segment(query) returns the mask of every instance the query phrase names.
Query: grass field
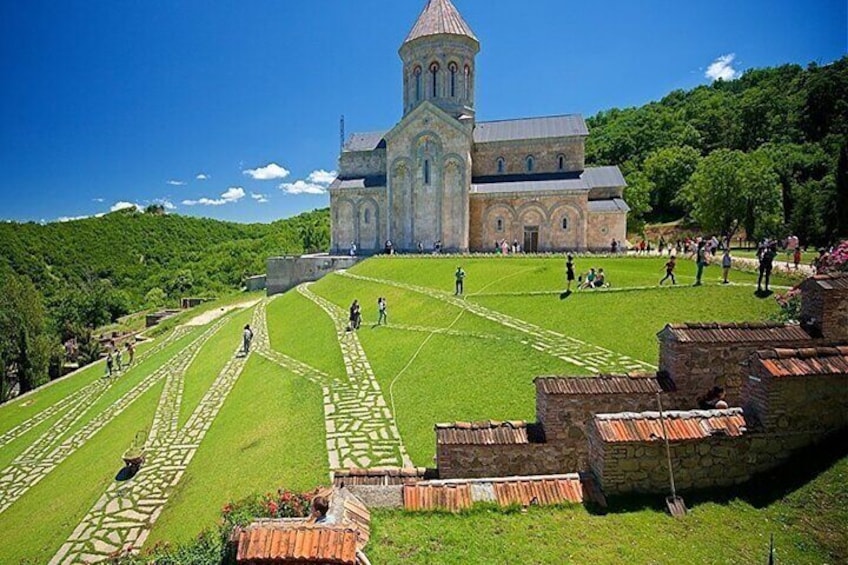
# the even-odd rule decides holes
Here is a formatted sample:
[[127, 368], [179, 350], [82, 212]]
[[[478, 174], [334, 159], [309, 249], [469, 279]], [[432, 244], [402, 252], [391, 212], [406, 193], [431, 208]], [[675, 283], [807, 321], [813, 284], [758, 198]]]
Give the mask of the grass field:
[[[719, 285], [720, 268], [708, 266], [702, 287], [693, 288], [694, 264], [680, 261], [678, 286], [657, 288], [664, 261], [658, 258], [577, 257], [577, 271], [604, 267], [613, 286], [607, 290], [564, 293], [564, 259], [523, 257], [427, 258], [381, 257], [362, 262], [345, 274], [333, 274], [311, 285], [309, 290], [344, 313], [354, 298], [363, 304], [363, 325], [355, 335], [412, 463], [431, 466], [435, 449], [434, 423], [447, 421], [493, 419], [535, 419], [533, 377], [550, 374], [582, 376], [590, 372], [537, 345], [574, 338], [578, 352], [607, 351], [611, 359], [635, 359], [647, 367], [657, 362], [656, 333], [668, 322], [765, 320], [777, 313], [775, 300], [754, 296], [755, 276], [734, 270], [731, 285]], [[694, 512], [683, 521], [670, 520], [653, 501], [635, 501], [598, 516], [579, 506], [509, 511], [483, 507], [459, 516], [382, 511], [374, 512], [374, 537], [366, 550], [374, 563], [747, 563], [764, 561], [769, 532], [774, 534], [783, 563], [833, 563], [848, 560], [848, 458], [843, 457], [766, 502], [739, 496], [693, 499]], [[254, 349], [185, 470], [171, 490], [146, 543], [185, 541], [217, 522], [222, 504], [281, 487], [303, 491], [328, 482], [326, 387], [314, 378], [348, 380], [346, 362], [335, 325], [324, 307], [295, 290], [269, 301], [266, 316], [270, 349], [315, 370], [310, 381]], [[0, 514], [0, 563], [48, 562], [120, 471], [120, 455], [138, 429], [148, 429], [167, 398], [159, 380]], [[139, 388], [163, 365], [183, 357], [194, 342], [196, 355], [184, 368], [176, 414], [177, 428], [185, 425], [232, 363], [244, 324], [255, 320], [253, 307], [189, 331], [118, 378], [73, 419], [60, 410], [0, 446], [0, 476], [33, 445], [54, 448], [92, 424], [116, 402]], [[101, 379], [103, 368], [100, 363], [0, 408], [0, 437]], [[465, 298], [453, 298], [453, 272], [460, 263], [467, 273]], [[387, 297], [389, 325], [376, 326], [376, 299]], [[220, 303], [203, 305], [205, 311], [260, 295], [232, 296]], [[186, 314], [161, 329], [157, 340], [166, 339]], [[777, 276], [774, 285], [792, 284]]]

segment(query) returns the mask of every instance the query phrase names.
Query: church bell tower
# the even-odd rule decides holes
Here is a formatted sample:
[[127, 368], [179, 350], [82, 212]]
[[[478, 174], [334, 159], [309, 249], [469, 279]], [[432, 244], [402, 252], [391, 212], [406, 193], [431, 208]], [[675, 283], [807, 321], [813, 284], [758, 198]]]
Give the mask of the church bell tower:
[[474, 120], [475, 58], [480, 48], [479, 41], [450, 0], [429, 0], [400, 48], [399, 53], [403, 63], [403, 112], [404, 116], [426, 100], [438, 106], [447, 113], [464, 122]]

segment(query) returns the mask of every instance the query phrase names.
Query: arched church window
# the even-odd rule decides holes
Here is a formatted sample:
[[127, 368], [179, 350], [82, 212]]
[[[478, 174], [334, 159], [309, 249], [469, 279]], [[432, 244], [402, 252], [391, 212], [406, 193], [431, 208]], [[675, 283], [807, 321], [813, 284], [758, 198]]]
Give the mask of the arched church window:
[[365, 224], [369, 224], [370, 222], [370, 209], [368, 208], [366, 208], [364, 212], [364, 222]]
[[471, 97], [470, 94], [470, 89], [471, 71], [469, 66], [465, 64], [464, 71], [464, 98], [469, 101]]
[[416, 66], [413, 71], [415, 84], [415, 98], [416, 102], [421, 100], [421, 78], [422, 70], [420, 66]]
[[535, 163], [534, 157], [532, 155], [526, 157], [526, 168], [527, 172], [533, 172]]
[[568, 221], [567, 217], [563, 217], [561, 221], [561, 226], [562, 230], [567, 230], [568, 228]]
[[436, 98], [438, 96], [437, 89], [437, 80], [439, 67], [438, 63], [433, 62], [430, 66], [430, 70], [432, 77], [432, 97]]
[[501, 174], [505, 172], [505, 161], [503, 157], [499, 157], [497, 160], [497, 173]]
[[456, 63], [452, 62], [449, 64], [450, 80], [450, 97], [456, 97], [456, 78], [458, 67]]
[[557, 158], [557, 171], [561, 171], [565, 170], [565, 159], [564, 155], [560, 154]]
[[424, 163], [423, 169], [424, 179], [424, 184], [429, 186], [430, 182], [430, 164], [429, 160], [425, 160]]
[[504, 227], [504, 222], [503, 218], [500, 218], [500, 217], [496, 219], [496, 231], [501, 232], [503, 231]]

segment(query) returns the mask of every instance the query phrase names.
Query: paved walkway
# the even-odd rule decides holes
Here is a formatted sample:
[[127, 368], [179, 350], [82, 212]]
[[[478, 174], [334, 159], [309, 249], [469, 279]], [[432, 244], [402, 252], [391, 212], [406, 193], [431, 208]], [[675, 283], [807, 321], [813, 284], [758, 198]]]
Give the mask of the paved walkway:
[[121, 397], [94, 416], [80, 428], [56, 445], [68, 431], [68, 427], [80, 420], [84, 412], [89, 409], [99, 395], [92, 393], [92, 397], [87, 397], [87, 405], [81, 406], [78, 414], [73, 408], [68, 412], [31, 444], [29, 448], [0, 472], [0, 514], [7, 509], [26, 492], [45, 477], [144, 394], [156, 385], [159, 381], [173, 373], [182, 374], [202, 346], [225, 323], [221, 321], [208, 329], [190, 343], [161, 367], [143, 379]]
[[[180, 363], [169, 370], [145, 447], [146, 461], [137, 474], [125, 481], [114, 481], [94, 505], [51, 561], [50, 565], [102, 562], [117, 552], [136, 550], [142, 546], [170, 496], [182, 478], [190, 462], [239, 377], [249, 356], [241, 355], [238, 348], [205, 394], [181, 430], [178, 425], [185, 371], [197, 355], [199, 347], [182, 356]], [[254, 313], [253, 324], [258, 330], [260, 318], [264, 319], [264, 301]], [[222, 320], [207, 332], [211, 335], [222, 325]]]
[[383, 396], [381, 389], [355, 331], [347, 331], [347, 314], [343, 309], [312, 292], [308, 283], [297, 287], [298, 292], [322, 308], [333, 321], [344, 361], [347, 379], [334, 380], [324, 386], [324, 404], [328, 453], [330, 468], [384, 466], [408, 466], [412, 465], [401, 439], [394, 417]]
[[646, 371], [655, 371], [656, 367], [643, 361], [559, 333], [493, 310], [469, 300], [429, 288], [395, 281], [353, 274], [346, 271], [337, 271], [337, 275], [400, 288], [421, 294], [463, 309], [483, 318], [490, 320], [528, 335], [531, 339], [529, 343], [533, 348], [585, 369], [591, 373], [622, 373]]
[[[83, 412], [116, 380], [112, 379], [99, 379], [73, 392], [4, 433], [0, 437], [0, 447], [4, 446], [45, 421], [67, 410], [71, 412]], [[154, 343], [152, 347], [136, 355], [133, 365], [127, 370], [131, 370], [144, 360], [156, 354], [172, 343], [186, 335], [191, 330], [187, 328], [177, 328], [165, 338]], [[90, 366], [83, 367], [78, 371], [87, 370]], [[73, 375], [67, 375], [63, 378], [68, 378]], [[92, 395], [97, 395], [93, 399]]]

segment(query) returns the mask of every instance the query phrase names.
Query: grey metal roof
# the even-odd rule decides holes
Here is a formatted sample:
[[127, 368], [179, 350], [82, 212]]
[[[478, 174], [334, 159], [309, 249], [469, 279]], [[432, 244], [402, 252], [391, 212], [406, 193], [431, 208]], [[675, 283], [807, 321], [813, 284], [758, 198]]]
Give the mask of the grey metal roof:
[[626, 182], [618, 166], [604, 166], [585, 169], [582, 176], [587, 182], [591, 188], [598, 188], [621, 187], [626, 186]]
[[377, 187], [386, 187], [386, 176], [368, 176], [370, 177], [346, 178], [336, 178], [329, 186], [329, 190], [359, 189]]
[[450, 0], [429, 0], [403, 43], [407, 43], [421, 37], [444, 34], [465, 36], [477, 41], [476, 37], [470, 27], [464, 20]]
[[578, 114], [565, 115], [484, 122], [477, 122], [474, 132], [474, 143], [482, 143], [531, 139], [538, 139], [577, 136], [587, 136], [589, 132], [583, 117]]
[[484, 194], [518, 192], [578, 191], [589, 191], [589, 187], [584, 180], [580, 178], [574, 179], [540, 180], [534, 180], [511, 182], [500, 182], [472, 184], [472, 193], [480, 193]]
[[352, 133], [346, 141], [343, 147], [343, 151], [347, 152], [360, 151], [369, 151], [385, 146], [384, 136], [389, 132], [387, 131]]
[[623, 199], [615, 198], [616, 199], [594, 200], [588, 202], [588, 210], [591, 212], [628, 212], [630, 208]]

